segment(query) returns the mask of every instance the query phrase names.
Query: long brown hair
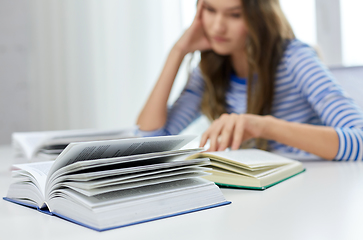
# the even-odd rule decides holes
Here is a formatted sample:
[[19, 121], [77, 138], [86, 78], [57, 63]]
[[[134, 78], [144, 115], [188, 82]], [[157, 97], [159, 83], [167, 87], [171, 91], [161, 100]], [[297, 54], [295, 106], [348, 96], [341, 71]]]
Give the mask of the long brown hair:
[[[287, 40], [295, 38], [294, 34], [291, 27], [282, 11], [279, 0], [241, 0], [242, 4], [242, 13], [248, 29], [248, 34], [245, 47], [245, 51], [248, 63], [247, 96], [247, 113], [262, 115], [270, 115], [274, 96], [274, 87], [276, 71], [284, 52]], [[233, 69], [229, 56], [222, 56], [212, 51], [206, 51], [201, 53], [201, 60], [199, 65], [205, 81], [205, 89], [201, 106], [202, 111], [210, 120], [214, 120], [222, 114], [226, 112], [226, 104], [225, 95], [228, 88], [230, 75]]]

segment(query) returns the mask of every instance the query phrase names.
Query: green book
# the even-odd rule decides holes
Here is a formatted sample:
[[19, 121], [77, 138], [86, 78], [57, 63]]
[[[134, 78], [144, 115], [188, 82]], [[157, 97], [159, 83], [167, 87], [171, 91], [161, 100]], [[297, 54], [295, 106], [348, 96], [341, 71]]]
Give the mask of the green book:
[[188, 159], [203, 158], [209, 158], [211, 170], [207, 171], [212, 174], [204, 177], [206, 179], [215, 182], [217, 185], [227, 187], [253, 189], [263, 190], [305, 171], [305, 170], [301, 162], [283, 157], [276, 154], [261, 150], [255, 149], [241, 149], [239, 150], [212, 152], [206, 152], [194, 154], [188, 157]]

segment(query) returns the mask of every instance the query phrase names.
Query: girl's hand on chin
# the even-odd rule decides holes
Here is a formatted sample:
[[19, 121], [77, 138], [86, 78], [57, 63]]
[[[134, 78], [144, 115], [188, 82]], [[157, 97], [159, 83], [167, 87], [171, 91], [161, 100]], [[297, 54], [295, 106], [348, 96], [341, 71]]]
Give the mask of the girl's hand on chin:
[[210, 148], [206, 151], [224, 151], [227, 147], [231, 147], [232, 151], [238, 149], [243, 142], [253, 138], [263, 138], [265, 126], [267, 125], [267, 116], [262, 116], [251, 114], [223, 114], [221, 117], [214, 121], [211, 125], [205, 132], [202, 136], [200, 144], [200, 148], [204, 146], [209, 139], [210, 143]]
[[181, 51], [184, 56], [188, 53], [196, 51], [203, 51], [211, 49], [211, 45], [205, 33], [203, 28], [202, 17], [203, 4], [203, 0], [199, 0], [197, 8], [197, 12], [193, 21], [191, 25], [184, 33], [175, 45], [174, 48], [176, 48]]

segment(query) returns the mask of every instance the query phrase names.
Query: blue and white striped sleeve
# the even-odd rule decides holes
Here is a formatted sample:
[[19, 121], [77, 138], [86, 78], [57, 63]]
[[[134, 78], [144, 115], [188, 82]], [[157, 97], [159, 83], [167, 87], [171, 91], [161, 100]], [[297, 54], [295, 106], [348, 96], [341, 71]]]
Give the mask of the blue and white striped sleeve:
[[334, 127], [339, 137], [339, 149], [335, 159], [338, 160], [363, 160], [363, 112], [357, 105], [353, 99], [349, 98], [339, 85], [334, 79], [332, 75], [326, 67], [321, 62], [313, 49], [306, 45], [299, 45], [293, 50], [287, 65], [289, 72], [293, 74], [293, 78], [295, 82], [295, 86], [299, 89], [300, 94], [305, 98], [320, 118], [324, 125]]
[[199, 67], [195, 67], [190, 75], [188, 82], [180, 95], [173, 105], [168, 108], [167, 120], [165, 124], [162, 128], [152, 131], [144, 131], [138, 130], [136, 135], [145, 136], [151, 136], [174, 135], [178, 134], [201, 115], [201, 103], [204, 90], [204, 81]]

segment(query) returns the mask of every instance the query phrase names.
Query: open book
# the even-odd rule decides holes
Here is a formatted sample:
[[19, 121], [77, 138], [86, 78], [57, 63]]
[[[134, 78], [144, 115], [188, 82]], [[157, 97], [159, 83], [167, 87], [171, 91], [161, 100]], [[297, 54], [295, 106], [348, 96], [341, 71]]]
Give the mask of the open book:
[[48, 213], [99, 231], [125, 226], [209, 208], [228, 204], [218, 187], [213, 182], [200, 178], [207, 174], [209, 159], [204, 158], [185, 161], [185, 155], [198, 152], [203, 149], [190, 149], [178, 150], [195, 137], [193, 136], [175, 136], [140, 138], [74, 143], [69, 144], [63, 152], [53, 161], [22, 164], [14, 165], [18, 169], [12, 172], [12, 183], [9, 188], [7, 196], [3, 199], [37, 209], [42, 212]]
[[74, 130], [52, 131], [28, 132], [16, 132], [12, 134], [12, 144], [14, 151], [15, 158], [29, 161], [54, 160], [66, 147], [69, 143], [74, 142], [93, 141], [117, 139], [135, 137], [134, 133], [136, 128], [135, 126], [130, 128], [111, 130], [87, 129]]
[[300, 162], [293, 160], [268, 152], [256, 149], [239, 149], [241, 150], [214, 152], [197, 153], [190, 156], [189, 159], [202, 158], [210, 158], [212, 170], [207, 171], [213, 174], [203, 178], [216, 182], [217, 185], [229, 187], [255, 189], [265, 189], [285, 180], [302, 172], [305, 170]]

